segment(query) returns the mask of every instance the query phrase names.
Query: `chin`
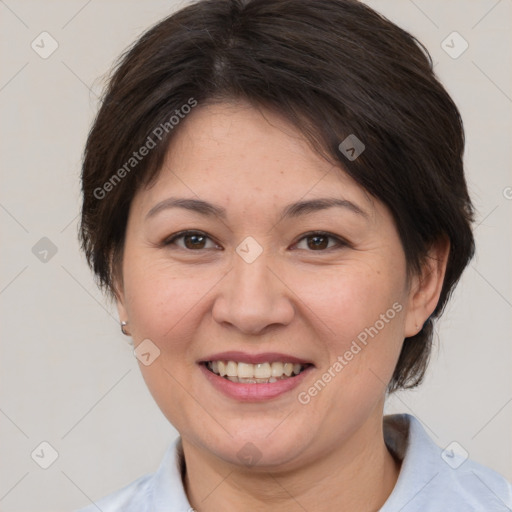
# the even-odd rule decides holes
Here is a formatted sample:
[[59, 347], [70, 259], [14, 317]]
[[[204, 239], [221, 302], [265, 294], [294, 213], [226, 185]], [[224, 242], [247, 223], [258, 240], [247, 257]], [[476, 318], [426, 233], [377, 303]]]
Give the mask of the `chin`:
[[295, 428], [281, 420], [277, 421], [273, 417], [272, 421], [260, 421], [248, 428], [246, 421], [237, 427], [232, 422], [231, 425], [226, 424], [226, 429], [233, 433], [232, 437], [219, 427], [221, 431], [216, 435], [200, 441], [204, 448], [208, 450], [211, 454], [227, 462], [241, 467], [245, 466], [252, 470], [275, 470], [276, 468], [291, 467], [296, 459], [300, 457], [309, 443], [303, 428], [298, 425]]

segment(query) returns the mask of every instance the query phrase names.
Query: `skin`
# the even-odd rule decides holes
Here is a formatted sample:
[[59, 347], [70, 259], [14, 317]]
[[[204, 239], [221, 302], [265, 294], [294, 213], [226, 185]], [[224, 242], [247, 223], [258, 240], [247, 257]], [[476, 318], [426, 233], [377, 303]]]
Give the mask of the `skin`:
[[[312, 150], [298, 131], [279, 116], [241, 102], [198, 106], [179, 126], [155, 183], [137, 192], [130, 207], [117, 303], [120, 319], [127, 321], [135, 346], [148, 337], [161, 352], [151, 365], [138, 364], [157, 405], [181, 435], [187, 470], [184, 484], [191, 504], [198, 512], [247, 510], [262, 511], [367, 511], [380, 509], [396, 483], [400, 466], [384, 445], [382, 422], [385, 391], [396, 364], [404, 338], [416, 334], [437, 304], [445, 271], [448, 243], [434, 245], [423, 273], [407, 280], [405, 254], [390, 212], [380, 201], [371, 197], [340, 168], [332, 165]], [[252, 353], [281, 352], [312, 362], [315, 366], [298, 388], [267, 401], [243, 403], [218, 392], [205, 377], [197, 362], [212, 354], [231, 350]], [[308, 390], [366, 328], [374, 324], [396, 302], [403, 308], [307, 405], [299, 402], [298, 393]], [[322, 197], [342, 198], [355, 204], [368, 215], [359, 215], [347, 208], [334, 207], [279, 221], [283, 208], [291, 202]], [[225, 220], [179, 208], [166, 209], [146, 219], [153, 206], [170, 197], [201, 199], [226, 208]], [[249, 235], [264, 249], [255, 262], [247, 263], [234, 250]], [[202, 231], [210, 237], [199, 241], [182, 238], [167, 246], [162, 243], [174, 233], [188, 229]], [[249, 442], [256, 447], [260, 459], [248, 468], [236, 454]], [[320, 249], [305, 234], [320, 229], [349, 242], [338, 247], [336, 238], [321, 238]]]

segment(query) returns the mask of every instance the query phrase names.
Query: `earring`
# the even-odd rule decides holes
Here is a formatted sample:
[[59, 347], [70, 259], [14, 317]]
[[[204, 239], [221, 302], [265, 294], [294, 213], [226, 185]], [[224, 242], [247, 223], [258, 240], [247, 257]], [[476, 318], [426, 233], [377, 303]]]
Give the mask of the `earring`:
[[123, 320], [120, 324], [122, 333], [127, 336], [130, 336], [130, 334], [126, 329], [127, 324], [128, 326], [128, 322], [124, 321]]

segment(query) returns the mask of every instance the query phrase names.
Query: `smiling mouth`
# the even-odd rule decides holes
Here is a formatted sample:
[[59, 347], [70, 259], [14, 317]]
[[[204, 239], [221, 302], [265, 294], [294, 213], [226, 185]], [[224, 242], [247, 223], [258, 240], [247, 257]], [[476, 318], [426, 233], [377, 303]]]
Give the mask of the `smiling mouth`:
[[203, 363], [209, 371], [221, 377], [236, 383], [253, 384], [266, 384], [293, 378], [300, 374], [311, 365], [286, 362], [267, 362], [254, 364], [234, 361], [207, 361]]

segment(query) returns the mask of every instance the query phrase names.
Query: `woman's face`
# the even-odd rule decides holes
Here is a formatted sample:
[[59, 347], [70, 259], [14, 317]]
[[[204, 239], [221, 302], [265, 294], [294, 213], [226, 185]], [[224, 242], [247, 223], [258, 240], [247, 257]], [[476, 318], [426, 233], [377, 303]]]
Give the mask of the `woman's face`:
[[[144, 379], [161, 410], [189, 444], [236, 465], [251, 462], [274, 468], [301, 465], [343, 446], [358, 432], [376, 433], [374, 426], [381, 424], [383, 399], [405, 336], [416, 334], [425, 318], [419, 318], [406, 278], [406, 262], [397, 231], [387, 207], [371, 197], [347, 175], [318, 156], [295, 129], [275, 115], [241, 103], [198, 107], [180, 125], [155, 185], [138, 192], [130, 208], [123, 262], [123, 283], [118, 304], [121, 319], [128, 320]], [[196, 232], [170, 240], [176, 233], [188, 230]], [[216, 374], [227, 372], [231, 380]]]

